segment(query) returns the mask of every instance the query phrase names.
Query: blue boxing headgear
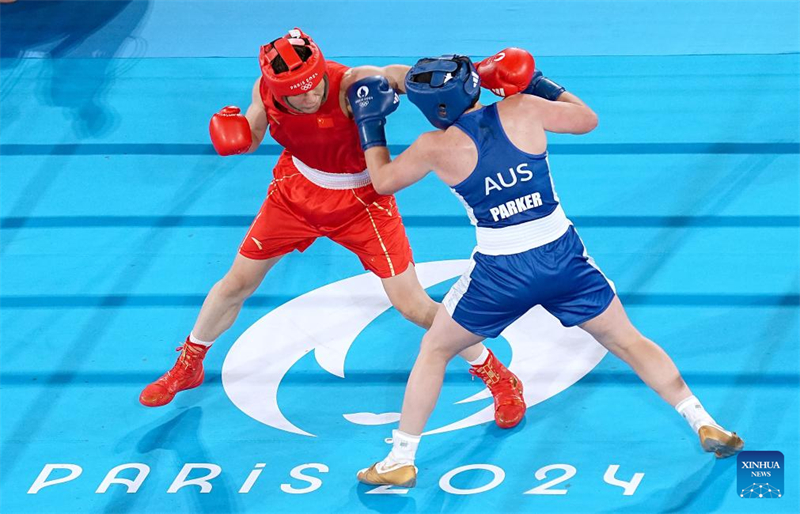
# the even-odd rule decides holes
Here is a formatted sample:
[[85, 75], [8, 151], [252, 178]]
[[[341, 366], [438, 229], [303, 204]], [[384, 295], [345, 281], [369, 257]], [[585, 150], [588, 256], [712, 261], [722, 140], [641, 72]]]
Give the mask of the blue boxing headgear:
[[445, 129], [454, 123], [465, 111], [474, 106], [480, 95], [480, 79], [473, 64], [468, 57], [457, 55], [444, 55], [437, 58], [425, 58], [418, 61], [408, 72], [405, 79], [405, 86], [408, 99], [419, 108], [428, 120], [438, 129]]

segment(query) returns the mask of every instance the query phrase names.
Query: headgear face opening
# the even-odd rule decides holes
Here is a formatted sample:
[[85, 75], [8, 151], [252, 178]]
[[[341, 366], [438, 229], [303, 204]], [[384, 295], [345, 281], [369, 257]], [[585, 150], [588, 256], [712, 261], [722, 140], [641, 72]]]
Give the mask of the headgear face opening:
[[[303, 94], [315, 88], [322, 81], [325, 74], [325, 61], [321, 52], [310, 36], [295, 28], [286, 35], [271, 42], [261, 47], [259, 59], [263, 78], [272, 93], [278, 98]], [[283, 61], [289, 70], [279, 73], [275, 73], [272, 64], [278, 55]], [[293, 47], [307, 47], [311, 52], [310, 57], [303, 62]]]
[[407, 74], [405, 80], [406, 93], [410, 101], [415, 104], [436, 128], [445, 129], [454, 123], [465, 111], [474, 106], [480, 95], [480, 79], [473, 64], [468, 57], [457, 55], [444, 55], [437, 58], [425, 58], [418, 61]]

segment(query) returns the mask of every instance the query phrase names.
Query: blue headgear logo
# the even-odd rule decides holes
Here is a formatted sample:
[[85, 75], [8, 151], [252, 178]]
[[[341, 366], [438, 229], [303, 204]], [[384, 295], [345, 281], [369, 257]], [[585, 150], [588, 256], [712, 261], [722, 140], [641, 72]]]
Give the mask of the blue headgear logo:
[[425, 58], [418, 61], [407, 74], [405, 80], [406, 93], [410, 101], [415, 104], [436, 128], [445, 129], [451, 125], [469, 108], [474, 104], [480, 94], [480, 79], [473, 64], [467, 57], [456, 55], [446, 55], [436, 58]]

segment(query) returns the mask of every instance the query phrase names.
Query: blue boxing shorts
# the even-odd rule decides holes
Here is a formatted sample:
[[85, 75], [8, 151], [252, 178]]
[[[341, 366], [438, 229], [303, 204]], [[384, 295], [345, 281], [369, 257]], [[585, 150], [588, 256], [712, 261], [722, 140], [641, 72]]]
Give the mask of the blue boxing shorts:
[[474, 252], [470, 267], [452, 287], [443, 300], [444, 306], [457, 323], [472, 333], [489, 338], [495, 337], [534, 306], [541, 305], [566, 327], [572, 327], [592, 319], [605, 311], [615, 296], [614, 284], [605, 277], [588, 254], [574, 227], [570, 226], [565, 234], [553, 242], [517, 254], [492, 256]]

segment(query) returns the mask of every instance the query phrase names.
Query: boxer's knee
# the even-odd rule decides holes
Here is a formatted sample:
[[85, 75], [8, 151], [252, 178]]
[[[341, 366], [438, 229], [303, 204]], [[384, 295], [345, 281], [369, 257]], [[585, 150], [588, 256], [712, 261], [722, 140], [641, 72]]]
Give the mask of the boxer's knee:
[[438, 361], [446, 363], [454, 357], [457, 353], [445, 342], [443, 338], [437, 336], [430, 331], [428, 331], [423, 337], [420, 347], [420, 357], [425, 359]]
[[431, 299], [419, 282], [413, 265], [409, 265], [405, 271], [393, 277], [382, 280], [384, 288], [392, 304], [404, 318], [423, 328], [430, 328], [438, 308], [438, 304]]
[[268, 272], [281, 258], [280, 256], [264, 260], [255, 260], [239, 255], [235, 260], [233, 265], [227, 273], [212, 289], [212, 293], [218, 295], [222, 296], [229, 300], [239, 301], [243, 301], [253, 294], [259, 286]]
[[227, 298], [242, 301], [252, 295], [261, 283], [261, 277], [254, 277], [236, 270], [232, 269], [218, 282], [215, 288], [219, 294]]
[[655, 344], [636, 330], [626, 331], [624, 333], [616, 334], [612, 337], [608, 337], [603, 344], [610, 351], [614, 354], [621, 357], [630, 356], [646, 351]]
[[619, 357], [629, 354], [652, 343], [635, 328], [626, 317], [616, 314], [610, 310], [598, 317], [580, 326], [587, 331], [608, 350]]
[[437, 311], [438, 304], [424, 293], [420, 295], [412, 295], [393, 299], [394, 301], [393, 305], [405, 319], [423, 328], [430, 328]]

